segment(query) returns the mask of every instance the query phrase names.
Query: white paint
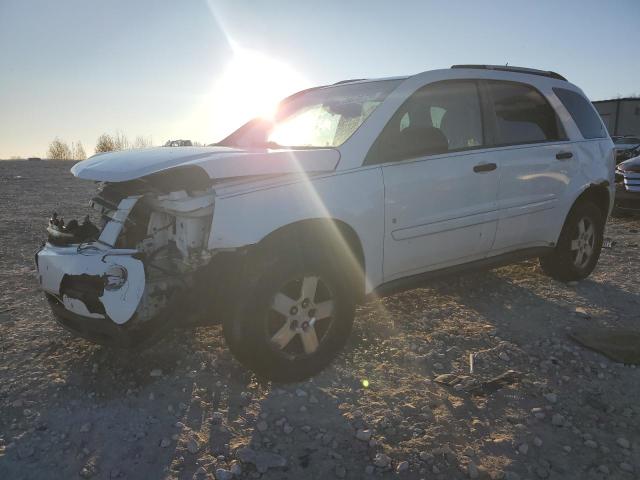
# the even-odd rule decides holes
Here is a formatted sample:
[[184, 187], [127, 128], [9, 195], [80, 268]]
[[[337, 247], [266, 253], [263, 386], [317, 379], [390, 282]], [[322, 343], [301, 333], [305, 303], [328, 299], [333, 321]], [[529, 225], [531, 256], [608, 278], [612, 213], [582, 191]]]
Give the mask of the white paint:
[[340, 158], [339, 152], [334, 149], [290, 150], [273, 150], [265, 149], [243, 150], [226, 147], [159, 147], [150, 149], [128, 150], [99, 154], [74, 165], [70, 171], [79, 178], [98, 181], [121, 182], [131, 180], [179, 166], [199, 166], [213, 179], [248, 176], [271, 175], [279, 175], [288, 173], [305, 172], [330, 171], [335, 169]]
[[[117, 324], [124, 324], [133, 316], [142, 297], [145, 286], [145, 274], [142, 262], [131, 257], [130, 251], [112, 250], [95, 246], [83, 249], [81, 254], [76, 246], [58, 247], [48, 244], [38, 254], [38, 271], [42, 289], [47, 292], [57, 296], [61, 296], [60, 288], [62, 280], [65, 274], [74, 275], [86, 274], [90, 275], [101, 276], [112, 266], [117, 265], [124, 267], [127, 271], [127, 280], [120, 289], [110, 291], [106, 289], [100, 299], [104, 307], [106, 315]], [[82, 316], [98, 318], [102, 315], [90, 314], [85, 304], [78, 299], [70, 298], [64, 295], [63, 302], [65, 307], [74, 313]]]

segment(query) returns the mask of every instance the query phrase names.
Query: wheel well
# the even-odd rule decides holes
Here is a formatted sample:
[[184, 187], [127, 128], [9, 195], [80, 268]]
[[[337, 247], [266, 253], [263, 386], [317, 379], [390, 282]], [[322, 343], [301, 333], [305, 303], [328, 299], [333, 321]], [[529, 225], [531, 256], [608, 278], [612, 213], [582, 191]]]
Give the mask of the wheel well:
[[272, 232], [260, 241], [257, 246], [259, 249], [268, 251], [274, 248], [282, 248], [282, 245], [292, 246], [293, 241], [295, 246], [301, 250], [315, 244], [319, 244], [333, 249], [338, 253], [342, 252], [346, 254], [346, 267], [353, 286], [353, 293], [358, 301], [364, 297], [365, 285], [365, 262], [363, 249], [359, 236], [351, 226], [341, 220], [333, 219], [307, 219], [283, 226]]
[[609, 191], [606, 186], [598, 184], [598, 185], [593, 184], [584, 190], [574, 203], [574, 205], [581, 201], [590, 201], [596, 205], [601, 211], [605, 220], [609, 212], [609, 203], [610, 205]]

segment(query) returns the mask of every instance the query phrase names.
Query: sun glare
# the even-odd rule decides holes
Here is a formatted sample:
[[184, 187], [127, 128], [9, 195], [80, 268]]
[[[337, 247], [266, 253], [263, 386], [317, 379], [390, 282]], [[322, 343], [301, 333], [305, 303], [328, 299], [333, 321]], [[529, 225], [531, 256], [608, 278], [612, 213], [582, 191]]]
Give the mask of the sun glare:
[[209, 102], [211, 123], [211, 131], [213, 135], [226, 135], [250, 119], [259, 116], [267, 118], [272, 117], [280, 100], [289, 95], [307, 87], [310, 83], [293, 68], [284, 63], [259, 52], [247, 49], [237, 48], [219, 80], [215, 82]]

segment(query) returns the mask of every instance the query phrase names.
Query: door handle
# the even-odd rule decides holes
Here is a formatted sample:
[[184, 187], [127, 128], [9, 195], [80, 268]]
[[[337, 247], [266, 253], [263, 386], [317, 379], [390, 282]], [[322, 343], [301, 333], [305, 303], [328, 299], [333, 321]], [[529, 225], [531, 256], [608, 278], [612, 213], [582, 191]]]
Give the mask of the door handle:
[[479, 173], [483, 172], [487, 172], [495, 170], [498, 166], [494, 163], [481, 163], [483, 164], [478, 164], [473, 167], [474, 172]]
[[561, 151], [563, 152], [558, 152], [556, 155], [556, 159], [559, 160], [567, 160], [573, 157], [573, 153], [569, 151]]

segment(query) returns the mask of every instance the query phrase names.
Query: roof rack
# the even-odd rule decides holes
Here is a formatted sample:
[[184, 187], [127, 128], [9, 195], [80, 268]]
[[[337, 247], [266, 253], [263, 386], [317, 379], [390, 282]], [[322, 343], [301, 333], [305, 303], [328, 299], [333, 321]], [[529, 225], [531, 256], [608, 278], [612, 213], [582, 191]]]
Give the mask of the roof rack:
[[462, 68], [469, 69], [480, 69], [502, 71], [521, 73], [543, 76], [560, 80], [567, 81], [567, 79], [561, 75], [555, 72], [514, 66], [488, 65], [463, 64], [459, 65], [454, 65], [450, 67], [453, 69], [458, 69]]

